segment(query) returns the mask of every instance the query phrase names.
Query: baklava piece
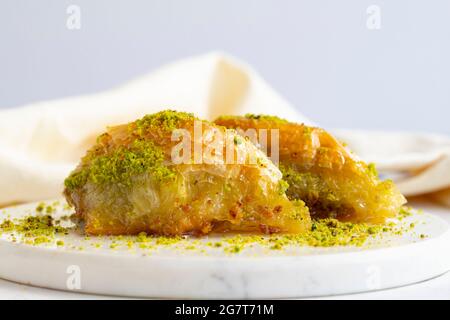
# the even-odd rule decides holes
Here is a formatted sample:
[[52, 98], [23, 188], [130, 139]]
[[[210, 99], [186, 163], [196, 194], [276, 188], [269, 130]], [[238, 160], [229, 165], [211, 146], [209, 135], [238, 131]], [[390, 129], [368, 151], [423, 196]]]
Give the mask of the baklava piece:
[[[399, 211], [406, 201], [402, 194], [398, 191], [392, 181], [381, 181], [374, 166], [366, 164], [328, 133], [322, 129], [294, 123], [272, 116], [245, 115], [247, 116], [224, 116], [217, 119], [215, 123], [224, 127], [236, 129], [243, 135], [248, 135], [248, 129], [252, 133], [256, 132], [257, 136], [266, 130], [278, 129], [279, 138], [277, 147], [271, 139], [263, 139], [257, 142], [264, 151], [279, 148], [279, 166], [283, 174], [283, 178], [289, 185], [287, 193], [289, 198], [293, 200], [303, 200], [309, 208], [312, 218], [332, 217], [343, 221], [381, 223], [388, 217], [394, 217]], [[266, 131], [265, 136], [270, 136]]]
[[[172, 111], [163, 111], [143, 118], [132, 123], [109, 128], [83, 158], [78, 166], [65, 181], [65, 197], [74, 208], [78, 217], [84, 221], [86, 233], [92, 235], [131, 235], [143, 232], [159, 235], [180, 235], [187, 234], [202, 235], [214, 232], [298, 233], [310, 230], [311, 224], [309, 212], [302, 201], [290, 201], [285, 193], [286, 185], [278, 168], [254, 145], [241, 137], [234, 131], [196, 118], [191, 114]], [[251, 158], [256, 159], [255, 163], [242, 159], [231, 164], [220, 159], [227, 151], [225, 145], [212, 151], [208, 141], [214, 140], [215, 135], [226, 135], [235, 147], [233, 157], [243, 150]], [[192, 136], [191, 141], [181, 139], [183, 132]], [[202, 131], [200, 140], [196, 131]], [[175, 156], [181, 155], [181, 163]]]

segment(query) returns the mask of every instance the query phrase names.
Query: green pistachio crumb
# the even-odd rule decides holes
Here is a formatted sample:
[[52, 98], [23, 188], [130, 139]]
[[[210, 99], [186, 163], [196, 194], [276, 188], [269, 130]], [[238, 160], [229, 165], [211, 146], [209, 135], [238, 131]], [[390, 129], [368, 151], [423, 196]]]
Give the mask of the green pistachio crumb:
[[129, 186], [131, 185], [133, 176], [146, 173], [151, 173], [152, 177], [158, 180], [170, 179], [175, 177], [174, 171], [164, 165], [165, 156], [163, 150], [150, 141], [140, 140], [135, 140], [129, 147], [121, 146], [107, 154], [95, 156], [82, 160], [88, 163], [76, 170], [65, 180], [65, 185], [68, 190], [72, 190], [81, 187], [88, 181], [98, 185], [102, 185], [108, 183], [118, 183]]
[[249, 113], [244, 116], [249, 119], [262, 120], [266, 120], [277, 123], [288, 123], [288, 121], [279, 117], [276, 116], [259, 114], [259, 115]]

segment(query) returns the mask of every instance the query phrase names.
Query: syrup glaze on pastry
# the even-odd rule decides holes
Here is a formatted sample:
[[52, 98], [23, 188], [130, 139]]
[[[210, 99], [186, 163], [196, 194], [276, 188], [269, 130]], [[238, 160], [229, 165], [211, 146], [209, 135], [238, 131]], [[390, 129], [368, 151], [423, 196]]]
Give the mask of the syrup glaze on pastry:
[[[309, 208], [312, 218], [322, 218], [331, 217], [344, 221], [378, 223], [384, 222], [386, 218], [395, 216], [406, 202], [405, 198], [396, 188], [392, 181], [380, 181], [374, 165], [368, 165], [359, 159], [331, 135], [322, 129], [289, 122], [274, 116], [254, 115], [244, 116], [224, 116], [217, 119], [215, 123], [224, 127], [236, 129], [242, 133], [249, 129], [256, 129], [256, 134], [262, 129], [270, 130], [275, 129], [279, 130], [279, 154], [280, 168], [283, 174], [283, 178], [289, 185], [287, 193], [289, 198], [293, 200], [303, 200]], [[267, 145], [262, 145], [263, 150], [271, 150], [271, 140], [267, 140]]]
[[[196, 118], [190, 114], [172, 111], [163, 111], [143, 118], [132, 123], [109, 128], [97, 141], [96, 145], [91, 148], [78, 166], [65, 181], [65, 197], [75, 209], [78, 217], [85, 222], [85, 233], [93, 235], [131, 235], [143, 232], [160, 235], [176, 235], [189, 234], [202, 235], [214, 232], [301, 233], [311, 229], [310, 213], [302, 201], [288, 199], [282, 173], [255, 145], [239, 136], [235, 131]], [[194, 162], [199, 153], [194, 148], [189, 162], [174, 163], [172, 152], [180, 142], [172, 137], [175, 129], [182, 129], [195, 136], [194, 123], [200, 124], [203, 135], [228, 134], [238, 147], [256, 158], [258, 163], [224, 163], [217, 160], [214, 154], [202, 154], [202, 163]], [[226, 153], [225, 148], [219, 152]]]

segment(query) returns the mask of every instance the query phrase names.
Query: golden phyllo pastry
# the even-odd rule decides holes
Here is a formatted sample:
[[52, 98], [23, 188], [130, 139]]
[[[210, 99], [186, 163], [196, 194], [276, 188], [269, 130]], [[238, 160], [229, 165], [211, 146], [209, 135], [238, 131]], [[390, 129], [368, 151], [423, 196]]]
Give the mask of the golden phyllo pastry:
[[272, 116], [245, 115], [247, 116], [223, 116], [216, 120], [216, 124], [235, 129], [243, 135], [251, 136], [249, 132], [258, 137], [262, 131], [267, 136], [267, 130], [276, 130], [279, 139], [275, 141], [277, 145], [270, 139], [261, 139], [256, 141], [263, 150], [275, 151], [279, 157], [280, 168], [283, 174], [283, 178], [289, 185], [287, 193], [289, 198], [293, 200], [303, 200], [309, 208], [312, 217], [333, 217], [345, 221], [359, 222], [382, 223], [386, 218], [395, 216], [399, 211], [406, 201], [402, 194], [398, 192], [392, 181], [380, 181], [374, 166], [366, 164], [349, 151], [331, 135], [322, 129], [294, 123]]
[[[239, 136], [236, 132], [196, 118], [191, 114], [172, 111], [163, 111], [143, 118], [132, 123], [109, 128], [89, 151], [78, 166], [65, 181], [65, 195], [69, 203], [74, 206], [78, 217], [84, 221], [86, 234], [100, 235], [137, 234], [143, 232], [160, 235], [205, 234], [216, 232], [300, 233], [309, 230], [311, 226], [309, 212], [302, 201], [290, 201], [285, 193], [286, 185], [279, 170], [255, 145]], [[219, 137], [226, 137], [222, 145]]]

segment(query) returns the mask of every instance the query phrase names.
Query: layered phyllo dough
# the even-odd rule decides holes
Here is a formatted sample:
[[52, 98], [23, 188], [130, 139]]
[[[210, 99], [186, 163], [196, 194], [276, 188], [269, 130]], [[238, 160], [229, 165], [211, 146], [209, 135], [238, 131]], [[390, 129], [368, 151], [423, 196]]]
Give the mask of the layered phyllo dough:
[[204, 235], [212, 232], [301, 233], [311, 229], [310, 213], [302, 200], [289, 200], [286, 194], [287, 183], [282, 179], [282, 173], [255, 145], [232, 130], [196, 118], [191, 114], [172, 111], [163, 111], [143, 118], [131, 123], [112, 127], [99, 137], [96, 143], [82, 159], [78, 166], [65, 181], [65, 196], [70, 204], [75, 208], [77, 216], [84, 222], [86, 234], [95, 235], [129, 235], [141, 233], [164, 235], [180, 235], [187, 234]]
[[[224, 127], [235, 129], [249, 140], [256, 135], [255, 143], [267, 153], [276, 152], [279, 160], [279, 166], [283, 174], [283, 178], [288, 184], [287, 195], [292, 200], [303, 200], [309, 208], [312, 218], [334, 217], [344, 221], [379, 223], [384, 222], [386, 218], [395, 216], [406, 201], [402, 194], [398, 191], [392, 181], [380, 181], [374, 165], [368, 165], [362, 161], [329, 133], [322, 129], [294, 123], [272, 116], [245, 115], [247, 116], [224, 116], [217, 119], [215, 123]], [[261, 139], [261, 132], [267, 137], [270, 130], [275, 130], [279, 138], [275, 141], [271, 139]]]

